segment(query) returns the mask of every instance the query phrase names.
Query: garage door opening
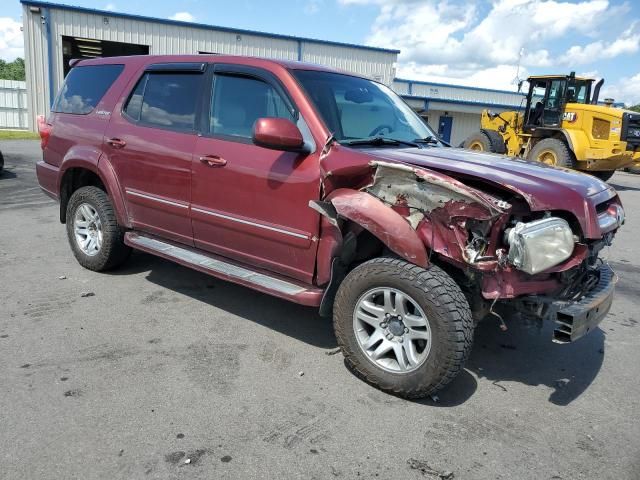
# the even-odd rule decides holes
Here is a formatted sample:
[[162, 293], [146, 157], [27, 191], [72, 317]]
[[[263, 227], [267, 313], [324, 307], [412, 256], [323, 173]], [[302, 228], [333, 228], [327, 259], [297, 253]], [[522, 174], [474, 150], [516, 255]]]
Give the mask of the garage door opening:
[[62, 40], [64, 77], [66, 77], [70, 69], [69, 62], [72, 59], [80, 59], [102, 57], [141, 55], [149, 54], [149, 46], [143, 45], [75, 37], [63, 36]]

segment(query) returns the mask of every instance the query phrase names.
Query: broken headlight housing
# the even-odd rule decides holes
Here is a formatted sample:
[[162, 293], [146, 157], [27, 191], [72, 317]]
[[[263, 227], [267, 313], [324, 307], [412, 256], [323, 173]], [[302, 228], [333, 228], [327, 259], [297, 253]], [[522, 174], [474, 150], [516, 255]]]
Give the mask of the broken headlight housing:
[[561, 218], [552, 217], [525, 223], [518, 222], [515, 227], [507, 231], [507, 242], [510, 246], [508, 256], [509, 262], [520, 270], [530, 274], [536, 274], [561, 263], [570, 257], [574, 248], [574, 240], [573, 233], [567, 221]]

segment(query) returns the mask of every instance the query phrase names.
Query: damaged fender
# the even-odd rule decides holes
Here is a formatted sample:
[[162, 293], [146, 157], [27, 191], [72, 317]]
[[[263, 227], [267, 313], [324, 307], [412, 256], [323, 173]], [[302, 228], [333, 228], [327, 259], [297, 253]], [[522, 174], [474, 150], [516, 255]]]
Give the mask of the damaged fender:
[[376, 237], [392, 251], [410, 262], [425, 268], [428, 264], [427, 253], [424, 245], [415, 231], [405, 218], [378, 199], [366, 192], [347, 189], [338, 189], [331, 193], [327, 199], [334, 207], [338, 215], [356, 223]]

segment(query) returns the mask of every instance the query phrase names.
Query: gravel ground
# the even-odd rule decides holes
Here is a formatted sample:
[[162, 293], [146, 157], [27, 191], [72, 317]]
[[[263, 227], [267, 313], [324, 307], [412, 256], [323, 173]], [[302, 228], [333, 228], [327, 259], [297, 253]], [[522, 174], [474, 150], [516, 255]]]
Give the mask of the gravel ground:
[[381, 393], [358, 380], [345, 368], [341, 354], [330, 355], [337, 345], [329, 321], [318, 316], [315, 311], [229, 284], [146, 254], [135, 253], [124, 268], [106, 275], [83, 270], [70, 253], [64, 228], [58, 221], [58, 206], [40, 193], [33, 170], [40, 149], [36, 141], [7, 141], [0, 143], [7, 163], [0, 185], [0, 479], [90, 479], [361, 478], [436, 479], [441, 478], [472, 479], [640, 479], [640, 333], [637, 310], [640, 293], [640, 176], [617, 172], [612, 180], [625, 202], [628, 220], [607, 256], [620, 278], [612, 311], [597, 330], [573, 345], [551, 344], [551, 325], [539, 327], [508, 319], [509, 331], [502, 333], [494, 320], [485, 321], [477, 330], [475, 347], [464, 373], [435, 400], [407, 401]]

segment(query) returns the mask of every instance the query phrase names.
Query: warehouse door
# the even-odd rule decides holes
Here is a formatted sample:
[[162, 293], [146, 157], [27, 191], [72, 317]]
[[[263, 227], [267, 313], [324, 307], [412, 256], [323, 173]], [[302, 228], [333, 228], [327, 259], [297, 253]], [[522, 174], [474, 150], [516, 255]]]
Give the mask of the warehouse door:
[[453, 117], [447, 116], [440, 116], [438, 130], [438, 136], [443, 140], [448, 143], [450, 143], [452, 130]]
[[124, 56], [135, 55], [145, 55], [149, 53], [149, 46], [145, 45], [133, 44], [120, 42], [106, 41], [86, 38], [62, 36], [63, 62], [63, 68], [65, 78], [70, 69], [69, 62], [72, 59], [80, 59], [102, 57]]

